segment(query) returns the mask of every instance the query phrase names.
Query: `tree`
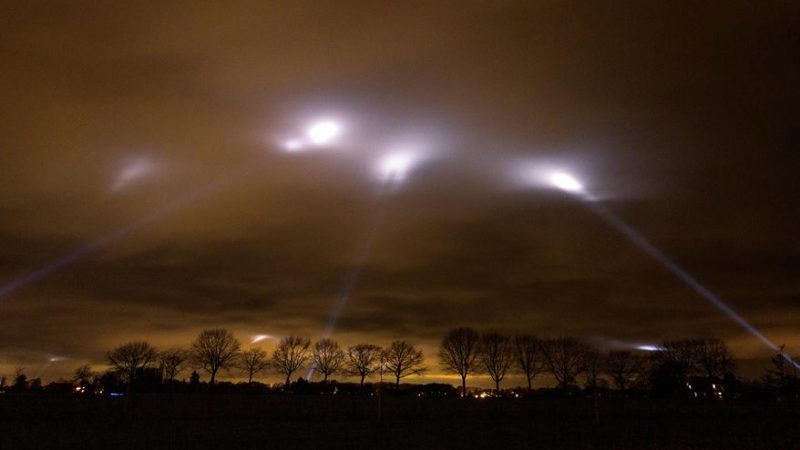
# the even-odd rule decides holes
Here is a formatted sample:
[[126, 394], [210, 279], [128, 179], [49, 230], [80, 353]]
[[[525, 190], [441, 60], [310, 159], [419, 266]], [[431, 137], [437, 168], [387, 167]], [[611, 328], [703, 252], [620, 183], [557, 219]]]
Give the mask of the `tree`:
[[542, 346], [542, 351], [545, 363], [549, 371], [557, 381], [559, 388], [565, 391], [571, 383], [573, 383], [577, 375], [583, 371], [584, 367], [583, 353], [585, 348], [584, 344], [575, 338], [563, 337], [564, 338], [551, 339], [544, 342]]
[[24, 392], [27, 388], [27, 376], [24, 372], [25, 369], [22, 367], [18, 367], [15, 372], [13, 385], [11, 386], [11, 390], [15, 392]]
[[323, 382], [327, 382], [330, 376], [341, 368], [345, 360], [345, 353], [340, 348], [338, 343], [329, 338], [325, 338], [315, 342], [312, 357], [312, 365], [315, 370], [323, 375]]
[[703, 376], [722, 380], [732, 378], [735, 367], [734, 361], [724, 342], [716, 338], [708, 338], [704, 339], [684, 339], [664, 342], [653, 356], [653, 365], [650, 378], [654, 389], [659, 392], [675, 394], [684, 392], [691, 376]]
[[219, 370], [230, 368], [237, 360], [240, 347], [240, 343], [228, 329], [217, 328], [204, 330], [193, 343], [191, 348], [192, 358], [195, 364], [206, 371], [210, 374], [210, 384], [214, 384]]
[[533, 390], [533, 381], [536, 375], [543, 371], [544, 365], [538, 338], [532, 335], [525, 334], [516, 336], [513, 339], [514, 352], [518, 368], [525, 377], [527, 381], [529, 395]]
[[269, 358], [267, 352], [258, 348], [253, 348], [240, 353], [240, 366], [248, 375], [248, 383], [252, 383], [254, 375], [268, 368], [269, 366]]
[[382, 355], [386, 369], [394, 375], [396, 379], [396, 387], [399, 388], [401, 378], [422, 373], [427, 369], [422, 366], [424, 359], [423, 352], [415, 346], [402, 341], [393, 341]]
[[789, 361], [792, 360], [785, 351], [785, 345], [781, 345], [771, 358], [771, 363], [772, 367], [768, 369], [765, 381], [767, 385], [777, 390], [782, 396], [789, 386], [798, 379], [797, 367]]
[[272, 355], [271, 360], [272, 366], [280, 373], [286, 376], [285, 385], [288, 390], [291, 379], [291, 375], [305, 364], [309, 358], [308, 352], [311, 344], [309, 339], [291, 335], [290, 336], [282, 338]]
[[87, 392], [91, 393], [93, 392], [92, 388], [96, 379], [96, 374], [94, 373], [89, 365], [85, 365], [76, 369], [72, 380], [81, 390], [81, 392]]
[[92, 381], [95, 375], [93, 371], [89, 365], [84, 365], [77, 368], [74, 373], [73, 378], [73, 382], [83, 386], [91, 384]]
[[698, 366], [705, 376], [722, 379], [727, 375], [733, 373], [735, 369], [735, 362], [724, 341], [717, 338], [706, 338], [698, 341]]
[[169, 382], [174, 381], [178, 374], [187, 367], [191, 356], [188, 351], [179, 349], [171, 349], [160, 352], [158, 356], [159, 368], [162, 374], [164, 381]]
[[585, 386], [592, 391], [592, 393], [596, 395], [599, 387], [603, 384], [604, 386], [608, 383], [601, 377], [604, 367], [604, 359], [602, 354], [597, 349], [586, 346], [583, 351], [582, 358], [583, 373], [585, 378]]
[[494, 381], [497, 395], [500, 393], [499, 387], [507, 372], [514, 358], [513, 349], [510, 338], [497, 332], [491, 332], [481, 336], [481, 342], [479, 356], [480, 361], [486, 371]]
[[148, 343], [144, 341], [134, 341], [122, 345], [116, 348], [107, 354], [108, 364], [115, 370], [124, 376], [128, 383], [128, 390], [132, 391], [137, 371], [146, 368], [153, 362], [157, 355], [157, 350]]
[[666, 341], [659, 347], [659, 351], [655, 353], [655, 358], [660, 369], [664, 370], [668, 367], [673, 374], [672, 377], [681, 384], [685, 384], [690, 376], [696, 375], [700, 373], [700, 363], [702, 343], [701, 339], [680, 339], [682, 340]]
[[440, 363], [445, 370], [454, 372], [461, 377], [461, 397], [466, 396], [466, 379], [469, 374], [475, 372], [479, 367], [476, 362], [480, 349], [480, 336], [476, 331], [470, 328], [458, 328], [451, 331], [445, 336], [441, 342], [439, 352], [439, 357]]
[[363, 388], [365, 378], [380, 369], [380, 358], [382, 350], [380, 346], [369, 344], [358, 344], [348, 348], [346, 354], [346, 364], [349, 374], [360, 377], [360, 384]]
[[635, 380], [640, 373], [641, 362], [639, 358], [628, 351], [610, 351], [606, 358], [606, 371], [611, 378], [614, 385], [620, 392], [624, 392]]

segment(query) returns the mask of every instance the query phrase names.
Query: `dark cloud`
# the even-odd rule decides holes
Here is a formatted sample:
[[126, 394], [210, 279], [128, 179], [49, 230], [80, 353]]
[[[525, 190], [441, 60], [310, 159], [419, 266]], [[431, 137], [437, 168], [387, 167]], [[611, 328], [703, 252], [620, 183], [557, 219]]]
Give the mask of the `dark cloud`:
[[[676, 337], [714, 334], [728, 339], [738, 354], [752, 359], [767, 356], [761, 344], [681, 283], [585, 207], [562, 193], [513, 186], [512, 169], [531, 161], [573, 167], [610, 210], [626, 220], [772, 338], [797, 352], [797, 272], [800, 267], [795, 131], [798, 118], [797, 7], [786, 2], [669, 3], [504, 2], [332, 3], [304, 2], [168, 2], [162, 4], [30, 1], [4, 4], [0, 75], [0, 286], [101, 238], [107, 240], [67, 267], [0, 299], [0, 373], [22, 364], [56, 378], [84, 360], [102, 365], [105, 349], [141, 336], [163, 346], [185, 345], [202, 327], [227, 326], [246, 340], [253, 334], [321, 334], [345, 275], [358, 263], [357, 250], [379, 210], [371, 160], [383, 149], [411, 141], [429, 145], [437, 154], [388, 200], [385, 220], [336, 333], [343, 341], [407, 339], [420, 342], [431, 355], [445, 330], [460, 325], [552, 335], [573, 334], [599, 341], [653, 342]], [[316, 114], [339, 114], [347, 120], [347, 143], [331, 153], [289, 158], [275, 146]], [[111, 191], [128, 161], [146, 160], [159, 170]], [[70, 359], [43, 366], [54, 355]]]

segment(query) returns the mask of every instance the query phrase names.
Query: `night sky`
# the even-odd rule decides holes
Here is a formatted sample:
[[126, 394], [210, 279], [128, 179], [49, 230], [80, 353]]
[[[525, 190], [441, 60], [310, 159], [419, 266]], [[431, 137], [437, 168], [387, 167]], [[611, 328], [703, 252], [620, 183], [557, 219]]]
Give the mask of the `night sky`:
[[[435, 346], [448, 329], [461, 325], [546, 336], [575, 335], [607, 348], [698, 336], [723, 337], [738, 358], [766, 358], [771, 351], [594, 214], [579, 197], [520, 177], [527, 168], [569, 170], [607, 208], [635, 228], [774, 341], [800, 354], [800, 260], [797, 134], [800, 93], [800, 9], [795, 2], [584, 2], [526, 1], [294, 2], [4, 2], [0, 9], [0, 289], [70, 254], [76, 257], [50, 273], [0, 296], [0, 374], [25, 366], [29, 376], [65, 377], [83, 362], [103, 367], [105, 351], [129, 340], [146, 339], [158, 347], [185, 346], [205, 327], [228, 327], [247, 345], [254, 334], [321, 336], [345, 278], [357, 265], [367, 235], [375, 240], [332, 337], [346, 345], [403, 338], [423, 346], [436, 380]], [[422, 157], [402, 181], [388, 190], [374, 168], [383, 155], [402, 147]], [[336, 120], [342, 131], [332, 143], [289, 154], [282, 147], [318, 119]]]

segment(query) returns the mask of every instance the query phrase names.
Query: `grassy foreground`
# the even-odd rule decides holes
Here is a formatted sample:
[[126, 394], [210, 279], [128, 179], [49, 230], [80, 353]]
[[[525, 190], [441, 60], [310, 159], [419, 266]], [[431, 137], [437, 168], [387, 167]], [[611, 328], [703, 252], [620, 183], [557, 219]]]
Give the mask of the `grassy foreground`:
[[339, 449], [451, 449], [472, 448], [531, 449], [583, 449], [604, 448], [627, 449], [779, 449], [800, 448], [800, 408], [794, 405], [717, 402], [702, 403], [649, 400], [602, 400], [599, 405], [600, 421], [596, 422], [591, 399], [514, 400], [510, 399], [466, 400], [387, 397], [384, 402], [383, 422], [377, 423], [377, 404], [374, 398], [322, 397], [306, 396], [163, 395], [139, 395], [127, 400], [121, 398], [36, 395], [0, 395], [0, 449], [69, 448], [96, 449], [277, 449], [316, 448]]

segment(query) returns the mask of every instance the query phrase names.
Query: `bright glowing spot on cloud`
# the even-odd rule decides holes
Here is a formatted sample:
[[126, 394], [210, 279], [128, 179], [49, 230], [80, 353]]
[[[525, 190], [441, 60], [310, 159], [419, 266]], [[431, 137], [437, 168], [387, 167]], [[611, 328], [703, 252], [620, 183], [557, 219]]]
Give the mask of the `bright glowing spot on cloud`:
[[378, 162], [378, 171], [381, 178], [386, 181], [397, 182], [402, 182], [419, 159], [415, 153], [404, 151], [387, 154]]
[[115, 177], [111, 187], [111, 191], [120, 191], [132, 183], [152, 173], [155, 169], [155, 164], [150, 160], [146, 158], [137, 158], [126, 163], [120, 172]]
[[302, 150], [303, 146], [303, 141], [299, 139], [292, 139], [285, 141], [283, 144], [283, 148], [287, 151], [292, 152], [296, 152]]
[[582, 184], [576, 179], [572, 175], [562, 172], [558, 172], [551, 174], [549, 178], [553, 185], [565, 191], [572, 192], [581, 192], [584, 188]]
[[306, 133], [312, 143], [318, 145], [330, 143], [333, 140], [340, 134], [341, 128], [339, 124], [330, 120], [326, 120], [317, 122], [310, 126]]
[[271, 336], [270, 335], [262, 334], [260, 335], [256, 335], [252, 337], [251, 343], [257, 343], [271, 338]]
[[659, 351], [660, 349], [658, 346], [654, 345], [636, 345], [634, 348], [638, 350], [652, 352]]

